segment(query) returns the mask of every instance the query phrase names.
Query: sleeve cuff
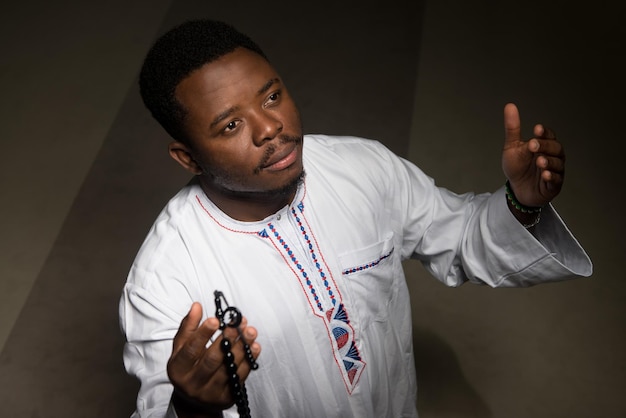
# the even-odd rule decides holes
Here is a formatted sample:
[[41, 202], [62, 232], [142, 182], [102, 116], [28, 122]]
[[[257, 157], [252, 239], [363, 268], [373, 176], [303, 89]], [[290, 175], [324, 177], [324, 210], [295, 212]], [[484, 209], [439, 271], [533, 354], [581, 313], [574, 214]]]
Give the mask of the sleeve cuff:
[[586, 277], [592, 275], [592, 263], [588, 256], [550, 203], [542, 211], [541, 220], [531, 233], [518, 221], [507, 206], [504, 186], [491, 196], [487, 203], [488, 207], [484, 214], [493, 243], [497, 247], [495, 250], [505, 256], [514, 267], [504, 270], [497, 277], [495, 286], [529, 286], [540, 283], [562, 280], [579, 276]]

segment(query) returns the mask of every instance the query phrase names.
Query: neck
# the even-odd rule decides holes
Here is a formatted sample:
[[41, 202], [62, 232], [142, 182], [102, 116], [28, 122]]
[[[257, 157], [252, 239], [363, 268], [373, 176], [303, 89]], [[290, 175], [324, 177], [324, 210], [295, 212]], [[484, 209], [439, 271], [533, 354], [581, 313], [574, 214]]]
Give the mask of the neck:
[[220, 210], [233, 219], [245, 222], [249, 222], [260, 221], [277, 212], [284, 207], [292, 202], [299, 186], [303, 180], [303, 175], [296, 181], [281, 190], [262, 192], [237, 192], [220, 188], [202, 178], [200, 180], [200, 184], [205, 194]]

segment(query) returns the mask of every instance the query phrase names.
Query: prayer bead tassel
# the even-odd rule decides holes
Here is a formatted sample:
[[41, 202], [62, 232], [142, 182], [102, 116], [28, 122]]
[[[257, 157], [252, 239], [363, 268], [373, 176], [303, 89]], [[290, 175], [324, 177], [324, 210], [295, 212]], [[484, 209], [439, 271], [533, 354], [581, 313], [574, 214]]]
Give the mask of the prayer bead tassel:
[[[223, 353], [223, 362], [228, 374], [230, 388], [240, 418], [251, 418], [247, 392], [245, 386], [241, 381], [237, 373], [237, 367], [232, 349], [233, 344], [223, 336], [220, 346]], [[215, 299], [216, 310], [215, 314], [219, 321], [221, 331], [228, 327], [237, 329], [241, 341], [243, 345], [246, 360], [249, 364], [252, 370], [258, 369], [258, 365], [252, 354], [250, 346], [245, 340], [239, 327], [242, 320], [241, 312], [235, 307], [229, 306], [222, 292], [216, 290], [214, 293]], [[226, 306], [226, 309], [222, 309], [222, 300]]]

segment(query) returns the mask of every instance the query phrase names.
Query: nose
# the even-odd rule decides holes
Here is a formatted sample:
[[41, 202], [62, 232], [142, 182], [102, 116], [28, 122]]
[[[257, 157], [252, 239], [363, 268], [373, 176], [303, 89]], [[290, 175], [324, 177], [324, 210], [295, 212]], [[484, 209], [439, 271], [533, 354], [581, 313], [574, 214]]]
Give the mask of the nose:
[[256, 115], [254, 123], [255, 124], [253, 138], [255, 145], [260, 146], [265, 142], [274, 139], [283, 129], [283, 124], [275, 115], [265, 110], [262, 110]]

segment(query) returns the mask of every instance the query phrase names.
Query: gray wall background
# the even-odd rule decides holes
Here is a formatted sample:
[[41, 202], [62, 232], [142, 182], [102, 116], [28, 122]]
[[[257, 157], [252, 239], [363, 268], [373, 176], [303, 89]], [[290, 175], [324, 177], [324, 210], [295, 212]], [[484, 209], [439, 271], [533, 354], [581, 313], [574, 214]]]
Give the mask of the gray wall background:
[[5, 5], [0, 21], [0, 138], [4, 151], [0, 156], [0, 416], [129, 416], [137, 384], [125, 375], [121, 362], [122, 339], [117, 324], [117, 302], [128, 268], [150, 224], [168, 198], [187, 180], [166, 154], [167, 137], [144, 111], [136, 90], [136, 76], [147, 48], [160, 32], [187, 18], [206, 16], [229, 20], [264, 46], [300, 104], [307, 132], [360, 135], [379, 139], [418, 164], [440, 184], [459, 192], [493, 190], [501, 185], [502, 106], [509, 101], [518, 103], [527, 136], [537, 121], [553, 126], [566, 146], [568, 161], [566, 186], [554, 205], [594, 260], [594, 277], [525, 289], [492, 289], [469, 285], [450, 290], [432, 279], [415, 263], [406, 263], [413, 303], [421, 417], [626, 417], [625, 383], [626, 321], [624, 273], [618, 267], [625, 250], [620, 198], [623, 181], [623, 100], [624, 6], [602, 1], [576, 6], [566, 2], [458, 1], [387, 2], [383, 5], [352, 2], [296, 5], [280, 1], [265, 3], [155, 0], [129, 3], [115, 0], [100, 4], [68, 0], [56, 2], [24, 2]]

